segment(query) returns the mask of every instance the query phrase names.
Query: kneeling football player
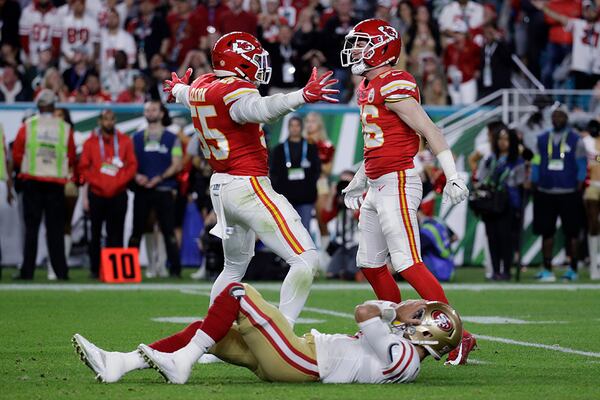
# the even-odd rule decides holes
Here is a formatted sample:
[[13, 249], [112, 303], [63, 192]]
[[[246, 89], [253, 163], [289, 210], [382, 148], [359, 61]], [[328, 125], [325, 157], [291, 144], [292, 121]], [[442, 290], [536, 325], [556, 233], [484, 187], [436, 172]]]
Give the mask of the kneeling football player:
[[303, 382], [320, 381], [324, 383], [399, 383], [412, 381], [418, 376], [421, 360], [430, 354], [437, 360], [460, 344], [462, 333], [462, 323], [456, 311], [444, 303], [421, 300], [407, 301], [399, 304], [383, 301], [368, 301], [356, 307], [355, 317], [360, 330], [355, 336], [341, 334], [324, 334], [314, 330], [302, 337], [297, 337], [288, 321], [278, 309], [266, 302], [252, 286], [233, 282], [216, 297], [204, 320], [195, 322], [177, 334], [148, 345], [140, 344], [136, 352], [122, 353], [102, 350], [77, 333], [73, 337], [73, 343], [82, 361], [93, 370], [98, 380], [104, 382], [116, 382], [129, 371], [151, 367], [159, 371], [168, 382], [182, 384], [188, 380], [193, 366], [203, 354], [210, 353], [229, 363], [248, 368], [262, 380], [278, 382]]

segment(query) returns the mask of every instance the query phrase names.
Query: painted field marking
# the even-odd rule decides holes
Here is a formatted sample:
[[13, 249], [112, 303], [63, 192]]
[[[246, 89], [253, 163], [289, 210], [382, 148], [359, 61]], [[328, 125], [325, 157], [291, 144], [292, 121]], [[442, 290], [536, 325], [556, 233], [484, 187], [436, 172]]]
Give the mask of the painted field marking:
[[528, 324], [563, 324], [568, 322], [566, 321], [531, 321], [513, 318], [504, 317], [498, 316], [461, 316], [461, 319], [466, 322], [481, 324], [491, 325], [500, 324], [513, 324], [517, 325]]
[[[176, 316], [172, 317], [159, 317], [151, 318], [152, 321], [159, 322], [167, 323], [188, 324], [199, 320], [205, 317], [202, 316]], [[327, 322], [322, 319], [304, 318], [298, 318], [295, 324], [321, 324]]]
[[600, 358], [600, 353], [583, 351], [564, 347], [557, 345], [548, 345], [537, 343], [528, 342], [520, 341], [498, 337], [483, 335], [479, 335], [475, 334], [475, 338], [501, 343], [517, 345], [527, 347], [539, 348], [554, 351], [570, 354], [574, 354], [579, 355], [596, 358]]

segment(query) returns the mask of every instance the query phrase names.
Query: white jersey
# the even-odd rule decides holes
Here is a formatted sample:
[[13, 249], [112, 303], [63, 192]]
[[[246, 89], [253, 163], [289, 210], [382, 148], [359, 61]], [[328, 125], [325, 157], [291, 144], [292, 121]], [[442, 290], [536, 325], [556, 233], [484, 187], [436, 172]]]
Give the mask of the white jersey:
[[[61, 49], [62, 54], [68, 58], [72, 58], [75, 49], [84, 47], [88, 56], [93, 56], [94, 52], [94, 46], [100, 42], [100, 31], [96, 19], [85, 13], [82, 18], [77, 18], [71, 13], [63, 18]], [[61, 59], [61, 69], [68, 68], [66, 61]]]
[[[85, 14], [95, 19], [96, 18], [101, 6], [97, 2], [87, 0], [85, 7]], [[67, 16], [72, 13], [71, 9], [68, 3], [61, 6], [57, 9], [58, 14], [61, 19]]]
[[101, 36], [101, 52], [100, 59], [101, 71], [104, 72], [114, 64], [114, 53], [122, 49], [127, 55], [128, 63], [131, 65], [135, 63], [136, 55], [136, 45], [133, 36], [124, 30], [123, 29], [119, 29], [116, 34], [112, 34], [106, 29], [102, 29]]
[[[96, 16], [100, 28], [106, 28], [107, 24], [108, 8], [105, 1], [102, 1], [103, 4], [97, 9]], [[119, 16], [119, 28], [124, 29], [128, 13], [127, 5], [124, 1], [114, 6]]]
[[389, 351], [390, 357], [387, 361], [380, 360], [369, 344], [364, 336], [360, 333], [354, 336], [339, 334], [323, 334], [313, 329], [311, 333], [315, 340], [318, 367], [321, 381], [325, 383], [370, 383], [374, 384], [391, 383], [402, 383], [414, 380], [418, 375], [420, 368], [420, 357], [414, 346], [408, 341], [397, 335], [391, 333], [382, 341], [382, 345], [386, 345], [391, 350], [395, 345], [398, 351]]
[[581, 19], [570, 19], [565, 29], [572, 32], [573, 38], [571, 70], [578, 71], [586, 73], [600, 74], [600, 21], [593, 24]]
[[456, 23], [462, 21], [466, 23], [468, 28], [472, 29], [480, 27], [484, 21], [484, 7], [481, 5], [472, 1], [468, 2], [466, 7], [463, 8], [457, 1], [454, 1], [443, 8], [438, 20], [440, 27], [440, 31], [445, 31], [449, 30], [451, 31]]
[[32, 65], [36, 65], [39, 61], [39, 51], [52, 47], [52, 38], [61, 38], [61, 21], [57, 9], [53, 8], [45, 13], [41, 13], [32, 3], [23, 10], [19, 23], [19, 35], [29, 37], [29, 61]]

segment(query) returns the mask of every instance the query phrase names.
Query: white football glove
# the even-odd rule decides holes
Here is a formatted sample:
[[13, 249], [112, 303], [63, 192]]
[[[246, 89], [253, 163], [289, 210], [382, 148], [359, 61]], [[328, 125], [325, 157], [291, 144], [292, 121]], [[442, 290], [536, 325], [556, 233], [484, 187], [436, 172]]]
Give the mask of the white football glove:
[[454, 205], [458, 204], [468, 198], [469, 192], [464, 181], [459, 177], [457, 176], [453, 178], [448, 180], [444, 188], [443, 195], [443, 202], [447, 202], [448, 200]]
[[366, 190], [367, 182], [367, 178], [364, 169], [364, 162], [356, 173], [352, 180], [345, 189], [341, 190], [344, 195], [344, 202], [347, 208], [354, 210], [358, 210], [363, 202], [363, 195]]

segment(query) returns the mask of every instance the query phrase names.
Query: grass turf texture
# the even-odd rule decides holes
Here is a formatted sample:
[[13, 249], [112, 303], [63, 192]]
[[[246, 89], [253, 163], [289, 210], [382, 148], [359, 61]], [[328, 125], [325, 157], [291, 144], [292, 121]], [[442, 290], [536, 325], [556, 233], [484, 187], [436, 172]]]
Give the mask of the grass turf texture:
[[[187, 385], [166, 385], [159, 374], [152, 370], [134, 371], [117, 384], [98, 384], [92, 373], [78, 358], [69, 341], [73, 333], [79, 332], [104, 349], [131, 351], [141, 342], [148, 343], [177, 331], [186, 325], [153, 321], [151, 318], [204, 315], [208, 301], [207, 296], [171, 291], [34, 291], [0, 291], [0, 318], [2, 329], [0, 337], [0, 398], [49, 398], [72, 399], [104, 398], [185, 399], [211, 398], [220, 399], [265, 398], [308, 399], [368, 399], [372, 398], [467, 399], [573, 398], [589, 399], [600, 398], [600, 358], [480, 340], [480, 350], [472, 353], [472, 358], [485, 363], [452, 368], [430, 359], [425, 360], [416, 383], [405, 385], [368, 385], [278, 384], [261, 382], [251, 373], [241, 368], [222, 364], [196, 365]], [[457, 289], [447, 291], [451, 302], [465, 316], [498, 316], [533, 321], [561, 321], [565, 322], [525, 325], [468, 323], [467, 328], [477, 334], [565, 347], [598, 353], [600, 349], [600, 289], [568, 291], [527, 291], [499, 290], [475, 292]], [[355, 305], [373, 296], [367, 289], [349, 289], [341, 291], [314, 290], [306, 306], [347, 313], [351, 313]], [[301, 317], [325, 321], [318, 324], [298, 324], [295, 331], [302, 333], [314, 327], [323, 332], [356, 332], [355, 323], [349, 318], [304, 311]], [[276, 290], [261, 290], [264, 297], [276, 302], [279, 295]], [[416, 298], [413, 290], [402, 290], [403, 298]], [[75, 274], [75, 281], [87, 281], [82, 274]]]

